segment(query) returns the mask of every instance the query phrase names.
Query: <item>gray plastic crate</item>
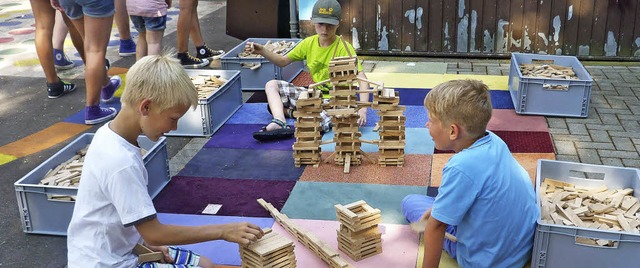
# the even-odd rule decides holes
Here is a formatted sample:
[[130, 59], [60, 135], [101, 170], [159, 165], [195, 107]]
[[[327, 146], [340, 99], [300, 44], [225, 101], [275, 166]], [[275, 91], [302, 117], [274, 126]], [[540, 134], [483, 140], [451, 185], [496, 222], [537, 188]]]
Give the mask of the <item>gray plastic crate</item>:
[[208, 137], [214, 134], [242, 105], [242, 96], [240, 75], [240, 71], [220, 70], [186, 70], [190, 76], [207, 75], [217, 75], [229, 81], [223, 87], [205, 99], [200, 99], [195, 110], [190, 109], [179, 119], [177, 129], [165, 134], [168, 136], [197, 136]]
[[[66, 236], [67, 228], [72, 216], [75, 202], [71, 201], [50, 200], [47, 195], [62, 195], [77, 196], [77, 188], [56, 186], [39, 185], [40, 181], [46, 174], [50, 170], [74, 156], [76, 152], [90, 144], [93, 138], [94, 133], [87, 133], [80, 136], [19, 180], [14, 185], [24, 233], [56, 235]], [[144, 136], [140, 136], [138, 140], [140, 147], [147, 151], [143, 158], [148, 174], [148, 192], [153, 199], [166, 185], [169, 181], [168, 153], [166, 146], [166, 140], [163, 136], [155, 143]]]
[[[587, 268], [592, 267], [596, 268], [607, 267], [637, 267], [640, 262], [640, 235], [626, 232], [619, 232], [544, 223], [539, 216], [533, 246], [531, 267], [576, 267]], [[544, 178], [549, 178], [587, 187], [597, 187], [604, 185], [611, 189], [633, 188], [635, 197], [640, 197], [640, 170], [636, 169], [548, 160], [538, 160], [536, 183], [536, 202], [540, 208], [540, 187]], [[582, 244], [575, 238], [587, 238], [612, 240], [617, 242], [614, 247], [604, 247]], [[590, 175], [596, 179], [587, 179]]]
[[[510, 71], [508, 85], [516, 113], [521, 114], [529, 114], [553, 116], [580, 117], [588, 117], [590, 98], [593, 81], [590, 75], [576, 57], [570, 56], [541, 55], [534, 54], [512, 53], [510, 67]], [[568, 67], [572, 67], [579, 80], [572, 80], [548, 78], [523, 77], [519, 67], [520, 64], [528, 64], [535, 60], [553, 60], [554, 64]], [[559, 86], [563, 86], [567, 90], [551, 89], [544, 88], [544, 85]]]
[[[284, 67], [280, 67], [263, 58], [241, 58], [237, 55], [243, 51], [247, 42], [253, 42], [264, 45], [268, 41], [274, 42], [283, 41], [294, 41], [296, 46], [301, 40], [300, 39], [267, 38], [248, 38], [221, 57], [221, 63], [222, 69], [229, 70], [241, 70], [242, 89], [245, 91], [257, 91], [264, 90], [266, 82], [274, 79], [283, 80], [290, 82], [304, 69], [304, 61], [296, 61]], [[261, 63], [261, 67], [254, 70], [240, 66], [243, 63]]]

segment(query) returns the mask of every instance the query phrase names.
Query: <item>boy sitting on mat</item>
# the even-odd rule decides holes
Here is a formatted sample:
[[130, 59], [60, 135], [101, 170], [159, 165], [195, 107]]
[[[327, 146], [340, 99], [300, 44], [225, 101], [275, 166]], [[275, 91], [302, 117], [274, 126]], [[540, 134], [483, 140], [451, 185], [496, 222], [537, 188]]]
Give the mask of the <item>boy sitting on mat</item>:
[[[315, 83], [329, 79], [328, 66], [335, 52], [336, 57], [355, 55], [355, 51], [351, 45], [345, 42], [348, 48], [342, 45], [336, 33], [341, 15], [341, 5], [335, 0], [318, 0], [313, 7], [311, 20], [315, 27], [316, 35], [308, 37], [303, 40], [285, 56], [277, 54], [266, 49], [262, 45], [250, 42], [246, 43], [246, 48], [249, 52], [261, 55], [278, 66], [283, 67], [295, 61], [307, 60], [307, 66]], [[296, 102], [301, 91], [306, 89], [302, 87], [297, 87], [288, 82], [280, 80], [272, 80], [266, 83], [265, 88], [268, 101], [268, 108], [273, 117], [270, 123], [253, 134], [254, 138], [263, 141], [290, 138], [295, 133], [286, 123], [286, 118], [293, 118], [293, 112], [296, 108]], [[321, 115], [323, 120], [321, 124], [324, 132], [331, 130], [331, 118], [323, 111]], [[359, 117], [358, 122], [361, 127], [366, 123], [367, 107], [358, 110]], [[328, 102], [330, 85], [326, 85], [321, 88], [324, 100]], [[358, 62], [358, 77], [366, 79], [360, 62]], [[369, 101], [369, 93], [360, 93], [360, 100]], [[361, 81], [359, 85], [360, 89], [369, 89], [369, 83]]]
[[[460, 267], [523, 267], [531, 256], [536, 220], [539, 214], [531, 181], [527, 172], [513, 157], [504, 141], [486, 128], [492, 114], [492, 106], [489, 92], [486, 85], [476, 80], [455, 80], [440, 84], [431, 90], [423, 101], [428, 113], [428, 121], [426, 125], [437, 149], [442, 150], [452, 150], [456, 152], [445, 165], [442, 176], [442, 183], [435, 199], [425, 195], [409, 195], [403, 199], [402, 210], [407, 220], [412, 223], [426, 220], [424, 262], [422, 267], [438, 267], [443, 247], [452, 257], [456, 258]], [[445, 231], [457, 237], [457, 242], [444, 241]]]
[[[148, 179], [137, 138], [141, 133], [156, 142], [163, 134], [177, 128], [178, 119], [190, 108], [194, 108], [198, 102], [197, 91], [175, 55], [164, 54], [143, 57], [128, 70], [126, 88], [121, 98], [122, 108], [115, 119], [98, 129], [86, 154], [73, 215], [68, 228], [68, 267], [175, 267], [167, 264], [175, 264], [181, 267], [215, 267], [210, 260], [190, 251], [166, 245], [189, 244], [220, 239], [244, 245], [261, 238], [263, 234], [258, 226], [246, 222], [217, 225], [189, 226], [166, 225], [159, 221], [147, 189]], [[138, 259], [133, 252], [134, 247], [143, 241], [151, 250], [164, 252], [163, 265], [149, 262], [138, 265]]]

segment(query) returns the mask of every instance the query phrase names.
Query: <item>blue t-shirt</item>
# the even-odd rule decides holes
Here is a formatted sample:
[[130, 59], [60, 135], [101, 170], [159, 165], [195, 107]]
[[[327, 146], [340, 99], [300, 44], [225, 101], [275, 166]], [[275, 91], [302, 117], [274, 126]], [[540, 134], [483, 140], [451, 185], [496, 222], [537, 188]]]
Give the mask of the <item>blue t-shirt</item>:
[[487, 131], [486, 135], [478, 140], [471, 146], [452, 156], [444, 167], [442, 183], [434, 203], [431, 216], [444, 223], [457, 226], [457, 262], [462, 267], [523, 267], [531, 256], [536, 220], [539, 214], [539, 210], [535, 202], [534, 190], [528, 174], [522, 166], [514, 159], [505, 143], [492, 132]]

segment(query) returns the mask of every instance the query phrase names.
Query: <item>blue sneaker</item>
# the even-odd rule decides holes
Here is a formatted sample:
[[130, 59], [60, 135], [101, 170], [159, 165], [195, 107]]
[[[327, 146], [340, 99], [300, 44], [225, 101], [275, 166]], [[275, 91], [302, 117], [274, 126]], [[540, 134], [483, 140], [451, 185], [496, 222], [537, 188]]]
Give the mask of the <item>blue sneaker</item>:
[[105, 85], [101, 90], [101, 100], [104, 102], [108, 102], [112, 100], [116, 91], [120, 86], [122, 81], [120, 77], [116, 75], [117, 76], [112, 76], [110, 79], [109, 84]]
[[91, 106], [87, 106], [85, 110], [85, 124], [90, 125], [98, 124], [109, 120], [115, 117], [117, 113], [117, 109], [110, 107], [106, 108], [102, 108], [98, 105]]
[[54, 53], [54, 65], [56, 70], [65, 70], [73, 68], [76, 65], [65, 55], [64, 51], [56, 49], [53, 49]]
[[120, 42], [119, 51], [119, 55], [123, 57], [129, 56], [136, 55], [136, 46], [135, 42], [131, 39], [122, 40], [121, 38]]

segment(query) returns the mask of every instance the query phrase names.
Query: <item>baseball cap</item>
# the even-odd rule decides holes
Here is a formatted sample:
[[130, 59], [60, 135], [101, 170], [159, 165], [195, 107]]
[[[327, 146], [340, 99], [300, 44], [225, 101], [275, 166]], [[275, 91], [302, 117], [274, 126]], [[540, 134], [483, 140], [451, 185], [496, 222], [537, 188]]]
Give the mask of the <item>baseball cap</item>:
[[338, 25], [341, 15], [341, 7], [339, 3], [335, 0], [318, 0], [313, 7], [311, 19], [312, 23], [325, 23], [333, 25]]

